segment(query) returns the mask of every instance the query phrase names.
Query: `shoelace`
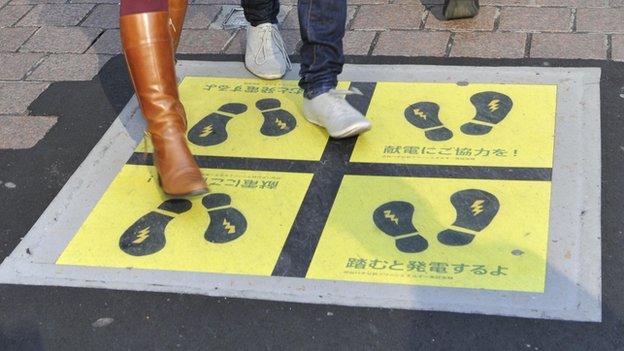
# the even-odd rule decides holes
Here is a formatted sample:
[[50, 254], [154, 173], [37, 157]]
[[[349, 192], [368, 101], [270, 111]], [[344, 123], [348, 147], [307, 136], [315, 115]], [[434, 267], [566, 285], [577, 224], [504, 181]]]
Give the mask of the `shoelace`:
[[358, 89], [354, 87], [351, 88], [347, 90], [335, 89], [331, 89], [328, 93], [333, 96], [343, 98], [349, 95], [363, 95], [363, 93]]
[[[257, 65], [262, 65], [267, 61], [268, 57], [268, 48], [271, 42], [270, 38], [275, 42], [275, 45], [281, 54], [285, 61], [287, 70], [292, 69], [292, 65], [286, 50], [285, 45], [282, 38], [277, 30], [274, 25], [270, 25], [263, 28], [262, 39], [261, 44], [256, 53], [254, 59]], [[262, 56], [262, 59], [259, 58]]]
[[[334, 89], [327, 92], [332, 97], [344, 101], [345, 97], [351, 95], [363, 95], [359, 89], [353, 87], [348, 90]], [[338, 113], [342, 114], [346, 114], [352, 111], [353, 107], [349, 104], [338, 103], [331, 105]]]

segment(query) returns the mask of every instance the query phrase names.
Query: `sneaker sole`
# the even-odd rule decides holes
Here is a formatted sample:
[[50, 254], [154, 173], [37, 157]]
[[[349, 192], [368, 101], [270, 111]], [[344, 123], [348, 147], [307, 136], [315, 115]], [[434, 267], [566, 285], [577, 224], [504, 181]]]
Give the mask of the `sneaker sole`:
[[261, 75], [254, 72], [245, 64], [245, 68], [252, 74], [257, 77], [266, 80], [277, 80], [282, 78], [285, 76], [285, 72], [284, 74], [266, 75]]
[[[370, 130], [372, 128], [372, 124], [370, 122], [366, 123], [362, 122], [351, 126], [337, 133], [329, 134], [332, 138], [337, 139], [347, 138], [353, 136], [358, 135]], [[326, 130], [326, 128], [320, 124], [314, 121], [309, 119], [306, 117], [307, 121], [313, 124], [323, 128]]]

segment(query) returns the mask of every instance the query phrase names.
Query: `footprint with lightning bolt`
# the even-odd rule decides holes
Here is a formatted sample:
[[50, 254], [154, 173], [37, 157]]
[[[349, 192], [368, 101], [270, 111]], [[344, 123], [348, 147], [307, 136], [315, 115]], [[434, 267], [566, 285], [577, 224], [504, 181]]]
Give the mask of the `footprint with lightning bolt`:
[[144, 256], [153, 254], [159, 251], [164, 247], [166, 242], [165, 235], [165, 231], [168, 223], [178, 215], [186, 212], [191, 209], [192, 205], [190, 201], [182, 199], [172, 199], [164, 202], [154, 210], [141, 217], [122, 234], [119, 241], [119, 246], [121, 250], [130, 255], [135, 256]]
[[408, 106], [405, 110], [404, 115], [408, 122], [420, 129], [424, 130], [427, 138], [432, 141], [443, 141], [451, 139], [453, 135], [452, 131], [445, 127], [439, 118], [439, 112], [440, 108], [438, 104], [431, 102], [419, 102]]
[[472, 120], [461, 127], [462, 132], [469, 135], [484, 135], [490, 132], [493, 127], [505, 119], [513, 107], [513, 103], [510, 97], [504, 94], [496, 92], [489, 91], [475, 94], [470, 99], [476, 110], [476, 115]]
[[202, 201], [203, 206], [208, 210], [208, 215], [210, 219], [209, 225], [205, 232], [204, 237], [208, 242], [220, 244], [231, 242], [244, 234], [247, 229], [247, 221], [243, 214], [238, 210], [231, 207], [231, 196], [221, 193], [214, 193], [204, 197]]
[[264, 118], [264, 122], [260, 130], [263, 135], [268, 136], [282, 136], [294, 130], [298, 122], [292, 114], [281, 107], [281, 103], [278, 99], [270, 99], [264, 99], [260, 100], [256, 103], [256, 107], [260, 110]]
[[450, 201], [456, 211], [456, 219], [450, 228], [439, 233], [437, 237], [441, 243], [450, 246], [462, 246], [470, 244], [478, 233], [485, 229], [492, 221], [498, 212], [500, 207], [498, 199], [492, 194], [483, 190], [473, 189], [468, 189], [454, 193], [451, 197]]
[[412, 222], [414, 214], [414, 206], [408, 202], [400, 201], [392, 201], [378, 207], [373, 214], [373, 220], [378, 229], [395, 239], [395, 244], [398, 250], [405, 253], [416, 253], [424, 251], [428, 248], [428, 242], [418, 231], [414, 226]]
[[228, 136], [226, 128], [229, 121], [237, 115], [244, 113], [247, 109], [246, 105], [238, 103], [230, 103], [222, 106], [215, 112], [208, 115], [192, 127], [188, 134], [188, 140], [192, 143], [201, 146], [211, 146], [220, 144], [227, 140]]

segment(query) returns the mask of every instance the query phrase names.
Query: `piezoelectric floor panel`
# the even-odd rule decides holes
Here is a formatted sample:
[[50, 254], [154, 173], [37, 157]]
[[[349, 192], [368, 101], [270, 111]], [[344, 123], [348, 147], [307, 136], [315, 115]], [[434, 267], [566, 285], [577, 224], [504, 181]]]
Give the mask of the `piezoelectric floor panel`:
[[193, 199], [169, 199], [160, 191], [149, 139], [142, 134], [144, 124], [134, 98], [17, 249], [0, 267], [0, 281], [16, 283], [86, 286], [217, 295], [304, 302], [450, 311], [580, 320], [600, 320], [600, 199], [599, 70], [587, 69], [390, 66], [347, 65], [338, 88], [358, 91], [346, 100], [372, 120], [374, 130], [357, 138], [334, 140], [303, 117], [301, 92], [292, 72], [284, 81], [263, 81], [250, 77], [239, 63], [180, 62], [180, 94], [188, 116], [188, 141], [212, 193]]
[[550, 182], [388, 177], [346, 176], [341, 187], [307, 275], [310, 278], [373, 282], [535, 292], [544, 292], [547, 257]]
[[58, 260], [57, 264], [108, 267], [127, 267], [151, 269], [264, 275], [270, 276], [311, 179], [310, 174], [204, 169], [205, 177], [221, 185], [212, 185], [213, 193], [203, 198], [190, 200], [178, 199], [165, 199], [154, 185], [155, 169], [150, 166], [129, 165], [124, 167], [109, 189]]
[[557, 91], [557, 85], [487, 84], [448, 84], [381, 82], [376, 85], [368, 115], [375, 124], [375, 129], [359, 138], [351, 162], [445, 165], [531, 167], [552, 167]]

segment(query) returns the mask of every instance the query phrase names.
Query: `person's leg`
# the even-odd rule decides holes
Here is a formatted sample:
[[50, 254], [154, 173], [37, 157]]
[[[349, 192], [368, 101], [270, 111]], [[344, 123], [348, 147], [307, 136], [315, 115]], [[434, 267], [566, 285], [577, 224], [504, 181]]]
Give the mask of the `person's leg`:
[[344, 62], [342, 40], [345, 33], [345, 25], [347, 13], [347, 5], [346, 0], [299, 0], [298, 9], [301, 36], [303, 41], [300, 53], [302, 61], [300, 75], [300, 86], [304, 89], [306, 98], [311, 99], [324, 93], [336, 87], [337, 83], [337, 76], [341, 73]]
[[283, 77], [287, 70], [291, 68], [290, 61], [282, 38], [277, 27], [279, 10], [280, 9], [279, 0], [241, 0], [246, 19], [250, 24], [247, 29], [246, 36], [245, 66], [250, 72], [259, 77], [265, 79], [278, 79]]
[[277, 15], [278, 16], [280, 7], [279, 0], [241, 0], [241, 6], [243, 7], [246, 20], [254, 27], [265, 23], [276, 24], [278, 23]]
[[120, 33], [123, 51], [131, 78], [142, 113], [148, 124], [147, 130], [151, 138], [154, 149], [154, 163], [158, 171], [160, 182], [165, 193], [175, 197], [197, 195], [208, 191], [202, 175], [188, 147], [186, 139], [186, 121], [184, 109], [179, 99], [175, 74], [173, 39], [171, 35], [167, 0], [122, 0], [120, 8]]
[[345, 33], [347, 10], [346, 0], [299, 0], [298, 9], [300, 28], [303, 44], [301, 51], [300, 87], [304, 89], [304, 101], [303, 108], [304, 116], [311, 122], [325, 128], [333, 138], [343, 138], [356, 135], [371, 129], [371, 123], [345, 100], [345, 96], [355, 92], [335, 90], [338, 76], [342, 71], [344, 60], [342, 41]]

